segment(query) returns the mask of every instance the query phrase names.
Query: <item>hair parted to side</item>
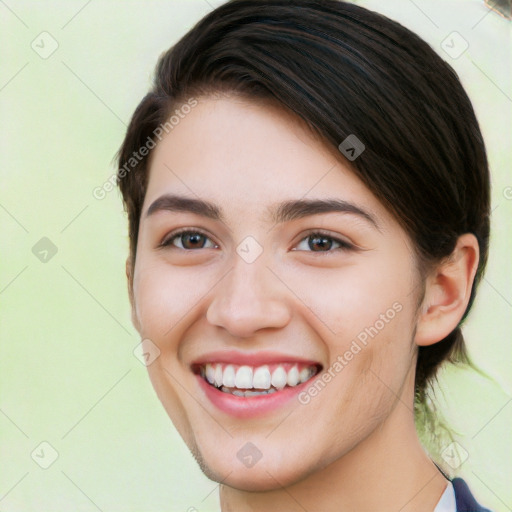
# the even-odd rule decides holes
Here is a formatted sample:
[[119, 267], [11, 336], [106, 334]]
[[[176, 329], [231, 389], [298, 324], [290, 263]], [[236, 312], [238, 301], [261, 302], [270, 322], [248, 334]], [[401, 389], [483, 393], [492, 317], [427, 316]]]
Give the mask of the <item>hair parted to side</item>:
[[[465, 318], [471, 306], [487, 260], [490, 224], [490, 182], [485, 146], [471, 103], [454, 71], [419, 37], [395, 21], [356, 5], [336, 0], [231, 0], [205, 16], [176, 44], [160, 57], [152, 89], [139, 104], [132, 118], [118, 156], [119, 169], [169, 118], [173, 109], [193, 96], [198, 97], [218, 92], [236, 93], [251, 99], [272, 101], [299, 116], [325, 142], [335, 148], [350, 134], [355, 134], [365, 145], [365, 151], [351, 164], [354, 172], [397, 219], [414, 243], [419, 267], [423, 272], [452, 253], [459, 235], [472, 232], [479, 242], [480, 260]], [[415, 387], [417, 405], [425, 405], [427, 389], [442, 361], [469, 362], [459, 326], [448, 337], [433, 345], [419, 348]], [[129, 221], [130, 254], [132, 266], [135, 262], [140, 215], [148, 179], [149, 154], [129, 172], [119, 173], [118, 179]]]

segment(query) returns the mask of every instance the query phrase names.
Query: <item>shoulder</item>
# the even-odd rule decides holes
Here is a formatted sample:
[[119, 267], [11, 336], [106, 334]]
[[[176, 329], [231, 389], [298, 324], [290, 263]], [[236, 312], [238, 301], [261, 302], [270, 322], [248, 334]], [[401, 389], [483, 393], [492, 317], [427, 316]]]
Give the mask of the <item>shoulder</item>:
[[456, 502], [456, 512], [491, 512], [490, 510], [483, 507], [476, 501], [469, 488], [465, 481], [461, 478], [453, 478], [452, 483], [454, 490]]

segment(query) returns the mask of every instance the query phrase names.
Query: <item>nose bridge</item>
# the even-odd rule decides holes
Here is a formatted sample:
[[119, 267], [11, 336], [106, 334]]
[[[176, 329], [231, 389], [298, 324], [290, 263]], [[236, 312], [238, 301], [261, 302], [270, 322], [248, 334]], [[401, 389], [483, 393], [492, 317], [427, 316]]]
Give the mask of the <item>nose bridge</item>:
[[[207, 319], [211, 324], [223, 327], [237, 337], [250, 337], [255, 331], [265, 328], [276, 328], [283, 327], [290, 321], [290, 312], [286, 303], [285, 291], [268, 267], [270, 262], [263, 252], [254, 258], [253, 247], [244, 252], [239, 249], [248, 249], [243, 243], [237, 248], [237, 254], [234, 254], [232, 268], [215, 289], [213, 297], [207, 312]], [[246, 258], [249, 253], [252, 257]]]
[[236, 257], [231, 271], [228, 275], [228, 281], [226, 284], [226, 298], [236, 301], [240, 306], [246, 303], [253, 303], [258, 300], [258, 296], [265, 292], [265, 278], [264, 273], [268, 271], [264, 261], [249, 263], [243, 261], [238, 257]]

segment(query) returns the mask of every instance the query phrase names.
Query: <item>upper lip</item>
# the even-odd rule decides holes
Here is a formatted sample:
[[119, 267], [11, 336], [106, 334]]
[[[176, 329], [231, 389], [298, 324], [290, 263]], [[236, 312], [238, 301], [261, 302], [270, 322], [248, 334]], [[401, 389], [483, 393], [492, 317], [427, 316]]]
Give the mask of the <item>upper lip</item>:
[[253, 366], [254, 367], [268, 364], [291, 363], [299, 363], [315, 365], [321, 365], [318, 361], [310, 359], [298, 357], [288, 354], [272, 351], [261, 351], [250, 353], [231, 350], [229, 351], [222, 351], [210, 352], [201, 356], [193, 361], [190, 366], [195, 367], [210, 363], [223, 363], [228, 364]]

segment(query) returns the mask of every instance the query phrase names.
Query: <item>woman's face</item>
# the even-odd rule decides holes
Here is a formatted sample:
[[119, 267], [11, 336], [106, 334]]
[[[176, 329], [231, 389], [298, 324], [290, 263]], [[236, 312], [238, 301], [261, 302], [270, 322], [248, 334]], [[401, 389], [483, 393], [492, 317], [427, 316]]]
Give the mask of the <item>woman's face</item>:
[[159, 142], [152, 156], [148, 187], [142, 211], [133, 281], [134, 323], [151, 350], [149, 374], [161, 402], [208, 477], [240, 489], [265, 490], [296, 482], [332, 463], [340, 464], [356, 450], [363, 456], [365, 446], [395, 424], [411, 419], [415, 360], [413, 335], [419, 288], [412, 250], [404, 231], [353, 172], [342, 156], [324, 146], [296, 119], [278, 109], [233, 98], [204, 98]]

